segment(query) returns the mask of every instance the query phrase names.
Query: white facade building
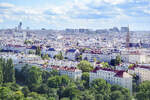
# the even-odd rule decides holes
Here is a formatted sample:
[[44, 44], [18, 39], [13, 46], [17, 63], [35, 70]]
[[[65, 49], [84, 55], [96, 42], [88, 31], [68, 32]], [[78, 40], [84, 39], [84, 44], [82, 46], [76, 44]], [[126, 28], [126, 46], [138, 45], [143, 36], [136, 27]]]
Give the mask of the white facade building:
[[114, 69], [118, 70], [122, 70], [127, 71], [128, 70], [128, 66], [131, 64], [128, 63], [123, 63], [114, 67], [116, 68]]
[[122, 54], [121, 57], [124, 62], [131, 63], [147, 63], [146, 59], [146, 55], [136, 54]]
[[50, 57], [54, 58], [54, 56], [58, 54], [58, 50], [57, 52], [54, 48], [50, 48], [46, 51], [46, 55], [47, 53]]
[[45, 70], [50, 71], [54, 70], [58, 70], [59, 74], [62, 75], [66, 75], [71, 78], [75, 80], [77, 79], [81, 79], [82, 73], [82, 71], [74, 67], [69, 67], [65, 66], [67, 67], [53, 66], [46, 66], [48, 67], [43, 67]]
[[135, 52], [131, 53], [127, 53], [129, 52], [124, 53], [124, 52], [120, 54], [121, 53], [105, 53], [107, 54], [101, 53], [96, 53], [91, 52], [87, 53], [83, 53], [82, 56], [83, 61], [84, 60], [88, 60], [90, 62], [94, 62], [95, 57], [97, 61], [104, 62], [109, 62], [112, 60], [110, 59], [115, 59], [116, 57], [116, 56], [120, 55], [123, 62], [128, 63], [137, 63], [135, 62], [142, 63], [149, 63], [150, 61], [150, 56], [144, 55], [146, 54], [141, 54], [136, 52], [134, 53]]
[[77, 56], [79, 55], [79, 50], [75, 49], [69, 49], [68, 51], [67, 49], [65, 56], [68, 60], [72, 60], [75, 61]]
[[114, 53], [108, 54], [94, 53], [83, 53], [82, 56], [83, 61], [84, 60], [88, 60], [90, 62], [94, 62], [95, 57], [97, 61], [104, 62], [109, 62], [112, 60], [110, 59], [115, 59], [118, 54], [115, 53], [113, 54]]
[[121, 71], [109, 69], [98, 67], [97, 67], [91, 72], [90, 73], [90, 82], [91, 82], [95, 79], [96, 79], [100, 78], [105, 80], [109, 83], [112, 84], [116, 84], [121, 86], [125, 88], [128, 88], [132, 94], [132, 76], [127, 73], [128, 72], [122, 71]]
[[48, 61], [48, 65], [51, 65], [49, 66], [53, 65], [62, 67], [65, 66], [71, 67], [75, 67], [80, 63], [78, 62], [73, 61], [61, 60], [51, 59]]
[[128, 73], [133, 74], [137, 74], [135, 75], [139, 76], [139, 82], [148, 81], [146, 80], [150, 81], [150, 66], [134, 65], [133, 67], [128, 69]]

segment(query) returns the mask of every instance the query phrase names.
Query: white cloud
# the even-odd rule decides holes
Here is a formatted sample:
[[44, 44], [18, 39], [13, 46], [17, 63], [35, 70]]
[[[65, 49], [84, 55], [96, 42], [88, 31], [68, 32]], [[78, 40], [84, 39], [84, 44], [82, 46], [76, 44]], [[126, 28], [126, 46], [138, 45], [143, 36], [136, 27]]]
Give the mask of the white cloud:
[[[128, 8], [123, 8], [117, 6], [120, 5], [125, 5], [125, 6], [131, 3], [134, 4], [135, 0], [73, 0], [75, 1], [70, 1], [66, 2], [62, 5], [48, 5], [43, 7], [43, 6], [35, 8], [22, 6], [17, 6], [12, 4], [4, 3], [0, 3], [0, 16], [2, 16], [0, 20], [1, 22], [7, 20], [11, 20], [15, 21], [22, 20], [31, 21], [34, 23], [44, 23], [53, 24], [59, 27], [68, 26], [79, 27], [83, 27], [85, 26], [87, 28], [91, 26], [96, 27], [102, 26], [101, 24], [106, 25], [104, 26], [119, 25], [122, 23], [128, 23], [132, 22], [132, 19], [136, 16], [138, 15], [137, 12], [139, 9], [143, 9], [142, 12], [145, 13], [150, 14], [150, 7], [146, 6], [133, 5], [133, 8], [130, 4]], [[141, 1], [137, 0], [135, 1], [142, 2], [142, 0]], [[128, 16], [130, 15], [135, 15], [133, 16]], [[131, 13], [128, 12], [131, 11]], [[144, 0], [146, 1], [148, 0]]]
[[127, 0], [104, 0], [104, 2], [109, 3], [113, 5], [125, 3]]
[[3, 23], [3, 19], [0, 18], [0, 23]]
[[11, 8], [15, 6], [13, 4], [5, 3], [0, 3], [0, 8]]

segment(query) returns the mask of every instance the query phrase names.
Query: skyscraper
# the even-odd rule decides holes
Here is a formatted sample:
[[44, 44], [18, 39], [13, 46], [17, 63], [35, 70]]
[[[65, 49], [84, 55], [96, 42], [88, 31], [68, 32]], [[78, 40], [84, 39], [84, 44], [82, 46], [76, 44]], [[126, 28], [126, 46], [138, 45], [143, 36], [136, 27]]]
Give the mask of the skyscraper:
[[126, 43], [126, 48], [129, 49], [130, 45], [130, 36], [129, 27], [129, 25], [127, 29], [129, 30], [127, 30]]
[[129, 27], [121, 27], [121, 33], [124, 33], [129, 31]]
[[20, 22], [18, 26], [18, 30], [19, 32], [22, 28], [22, 22]]

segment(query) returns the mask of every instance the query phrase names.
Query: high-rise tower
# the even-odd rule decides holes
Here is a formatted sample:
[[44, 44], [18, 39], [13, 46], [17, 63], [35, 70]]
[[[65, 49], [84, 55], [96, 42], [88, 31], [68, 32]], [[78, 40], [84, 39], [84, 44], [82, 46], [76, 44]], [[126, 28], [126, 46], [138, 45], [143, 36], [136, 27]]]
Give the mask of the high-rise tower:
[[130, 36], [129, 25], [128, 27], [128, 31], [126, 37], [126, 47], [129, 51], [130, 45]]
[[22, 28], [22, 22], [20, 22], [18, 26], [18, 27], [19, 32]]

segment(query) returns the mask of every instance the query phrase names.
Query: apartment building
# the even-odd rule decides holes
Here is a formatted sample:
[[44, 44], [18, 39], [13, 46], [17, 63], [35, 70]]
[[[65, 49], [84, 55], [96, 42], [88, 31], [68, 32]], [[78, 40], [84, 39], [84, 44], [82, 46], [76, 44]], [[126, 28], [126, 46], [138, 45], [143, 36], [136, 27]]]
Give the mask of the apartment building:
[[58, 70], [58, 71], [60, 75], [66, 75], [71, 78], [75, 80], [77, 79], [81, 79], [82, 73], [83, 72], [75, 67], [71, 67], [65, 66], [66, 67], [54, 66], [46, 66], [48, 67], [44, 67], [42, 68], [48, 71], [57, 70]]
[[67, 49], [65, 56], [68, 60], [72, 60], [75, 61], [77, 56], [79, 55], [79, 50], [75, 49], [69, 49], [68, 51]]
[[135, 75], [139, 76], [139, 82], [148, 81], [146, 80], [150, 81], [150, 66], [140, 65], [134, 65], [134, 66], [128, 69], [128, 73], [133, 74], [137, 74]]
[[115, 70], [104, 68], [99, 67], [95, 67], [95, 68], [94, 70], [90, 72], [90, 82], [91, 82], [95, 79], [96, 79], [100, 78], [105, 80], [109, 83], [112, 84], [116, 84], [121, 86], [125, 88], [128, 88], [132, 94], [132, 76], [126, 72], [124, 71]]
[[48, 61], [48, 65], [52, 66], [51, 65], [59, 66], [63, 66], [76, 67], [79, 63], [80, 62], [73, 61], [63, 60], [51, 59]]

